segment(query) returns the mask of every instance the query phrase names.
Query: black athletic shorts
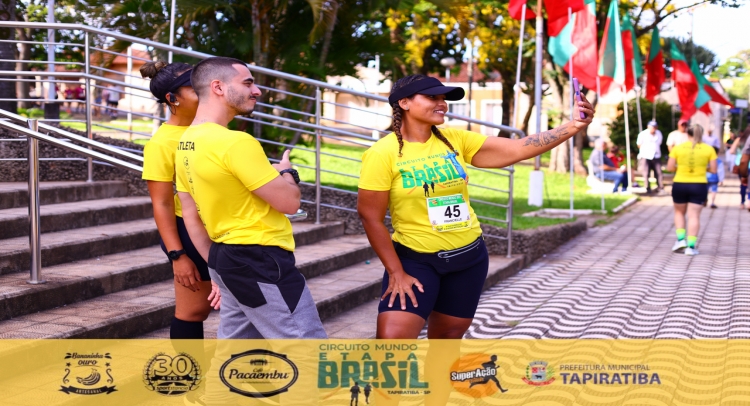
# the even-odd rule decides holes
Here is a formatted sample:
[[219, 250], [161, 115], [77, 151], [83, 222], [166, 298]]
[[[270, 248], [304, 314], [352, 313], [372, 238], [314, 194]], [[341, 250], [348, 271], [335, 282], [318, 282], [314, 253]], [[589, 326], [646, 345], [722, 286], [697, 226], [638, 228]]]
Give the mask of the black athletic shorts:
[[[210, 281], [211, 279], [208, 270], [207, 263], [203, 259], [193, 244], [190, 238], [183, 219], [182, 217], [176, 216], [176, 223], [179, 236], [186, 254], [193, 262], [196, 266], [200, 274], [202, 281]], [[162, 249], [166, 255], [167, 251], [164, 243], [160, 237], [160, 244]]]
[[708, 183], [683, 183], [679, 182], [677, 183], [673, 183], [672, 188], [672, 194], [673, 202], [677, 204], [682, 204], [691, 203], [703, 205], [707, 201], [708, 193]]
[[[405, 272], [416, 279], [423, 285], [424, 293], [420, 292], [416, 286], [412, 287], [419, 307], [414, 307], [411, 300], [407, 295], [405, 311], [416, 314], [426, 320], [433, 310], [450, 316], [462, 318], [473, 318], [475, 314], [488, 271], [489, 261], [488, 252], [482, 236], [469, 245], [454, 250], [428, 254], [420, 253], [394, 241], [394, 246]], [[379, 313], [390, 311], [401, 311], [400, 297], [396, 297], [392, 307], [388, 307], [390, 296], [379, 302]], [[385, 271], [380, 296], [386, 292], [389, 282], [389, 274]]]

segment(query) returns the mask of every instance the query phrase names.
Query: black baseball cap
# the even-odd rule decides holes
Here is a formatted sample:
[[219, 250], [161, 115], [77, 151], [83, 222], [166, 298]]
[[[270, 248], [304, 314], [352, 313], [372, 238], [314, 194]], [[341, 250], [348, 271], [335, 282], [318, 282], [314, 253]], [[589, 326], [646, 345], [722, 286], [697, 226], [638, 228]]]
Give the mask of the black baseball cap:
[[446, 95], [446, 100], [456, 101], [457, 100], [461, 100], [465, 94], [464, 88], [445, 86], [436, 78], [429, 77], [425, 79], [418, 80], [407, 85], [392, 92], [388, 99], [390, 104], [393, 105], [403, 98], [410, 97], [416, 94], [431, 95]]

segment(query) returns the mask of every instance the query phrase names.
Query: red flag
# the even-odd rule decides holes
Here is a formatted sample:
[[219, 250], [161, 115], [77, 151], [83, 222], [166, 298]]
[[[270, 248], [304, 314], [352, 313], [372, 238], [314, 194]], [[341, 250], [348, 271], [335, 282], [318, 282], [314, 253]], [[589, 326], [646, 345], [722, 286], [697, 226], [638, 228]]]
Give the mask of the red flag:
[[700, 111], [707, 115], [711, 115], [712, 113], [711, 109], [710, 108], [709, 103], [705, 103], [699, 110]]
[[708, 93], [711, 98], [712, 101], [729, 106], [733, 106], [733, 104], [718, 92], [713, 86], [709, 84], [710, 85], [705, 85], [703, 86], [704, 90]]
[[589, 89], [596, 89], [597, 70], [598, 64], [597, 35], [597, 30], [595, 6], [593, 2], [583, 9], [575, 14], [575, 24], [572, 37], [572, 43], [578, 49], [572, 57], [572, 61], [574, 70], [574, 74], [582, 85]]
[[535, 19], [536, 15], [532, 9], [527, 6], [527, 0], [510, 0], [508, 7], [509, 13], [511, 17], [517, 20], [521, 20], [522, 14], [522, 8], [526, 5], [526, 10], [525, 19]]
[[697, 110], [695, 103], [699, 93], [698, 82], [690, 67], [687, 63], [685, 58], [676, 46], [674, 42], [671, 42], [670, 50], [670, 54], [673, 71], [673, 76], [679, 99], [682, 112], [681, 119], [689, 120], [694, 115]]
[[661, 93], [661, 86], [665, 79], [665, 72], [663, 66], [663, 53], [661, 47], [658, 28], [655, 27], [652, 36], [651, 45], [648, 58], [647, 67], [646, 99], [652, 102], [654, 102], [656, 96]]
[[641, 56], [636, 39], [632, 23], [628, 14], [625, 14], [622, 20], [621, 28], [622, 30], [622, 38], [623, 50], [625, 61], [625, 84], [626, 92], [634, 88], [638, 78], [643, 75], [643, 71], [641, 63]]
[[568, 12], [570, 8], [571, 13], [576, 13], [584, 8], [584, 0], [544, 0], [544, 4], [547, 12], [548, 26], [548, 32], [549, 36], [557, 36], [564, 28], [568, 22]]

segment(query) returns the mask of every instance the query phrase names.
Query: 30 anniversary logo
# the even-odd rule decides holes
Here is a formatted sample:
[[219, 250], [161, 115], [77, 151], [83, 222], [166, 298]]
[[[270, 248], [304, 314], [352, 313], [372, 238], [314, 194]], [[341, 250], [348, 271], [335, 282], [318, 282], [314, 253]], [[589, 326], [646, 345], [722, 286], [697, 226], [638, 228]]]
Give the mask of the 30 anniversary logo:
[[183, 395], [195, 389], [199, 386], [201, 379], [201, 372], [200, 367], [196, 360], [186, 353], [182, 352], [173, 357], [164, 353], [158, 353], [148, 361], [144, 369], [144, 373], [143, 380], [149, 390], [153, 391], [166, 396], [176, 396]]
[[67, 394], [92, 395], [103, 394], [108, 394], [116, 391], [115, 386], [108, 386], [105, 384], [114, 384], [114, 379], [111, 374], [111, 357], [110, 353], [101, 354], [97, 353], [84, 354], [74, 353], [66, 353], [65, 374], [62, 379], [63, 385], [60, 390]]

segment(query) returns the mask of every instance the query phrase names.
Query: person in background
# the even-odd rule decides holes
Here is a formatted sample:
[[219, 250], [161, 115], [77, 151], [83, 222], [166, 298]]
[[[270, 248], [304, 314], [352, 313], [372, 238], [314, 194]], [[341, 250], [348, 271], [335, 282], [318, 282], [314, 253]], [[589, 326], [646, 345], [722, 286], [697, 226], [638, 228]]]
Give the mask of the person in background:
[[[685, 255], [692, 256], [698, 254], [697, 246], [697, 237], [700, 226], [700, 214], [707, 197], [707, 172], [716, 173], [716, 153], [714, 149], [702, 142], [703, 128], [699, 125], [694, 125], [688, 128], [688, 142], [683, 143], [675, 146], [670, 153], [667, 167], [669, 171], [676, 171], [672, 187], [672, 195], [674, 206], [674, 218], [677, 240], [672, 248], [673, 253], [684, 249]], [[687, 215], [687, 231], [686, 228], [686, 213]]]
[[687, 129], [688, 127], [688, 120], [680, 119], [678, 123], [678, 129], [670, 132], [667, 138], [666, 144], [670, 152], [676, 146], [688, 141]]
[[592, 152], [590, 158], [589, 158], [594, 169], [594, 175], [598, 179], [602, 179], [608, 181], [615, 181], [614, 186], [613, 193], [618, 192], [618, 187], [622, 186], [622, 191], [625, 192], [628, 186], [628, 176], [625, 168], [615, 165], [613, 161], [604, 152], [605, 141], [600, 138], [595, 141], [595, 148]]
[[606, 155], [612, 162], [614, 167], [620, 167], [624, 163], [625, 159], [624, 155], [621, 151], [619, 146], [615, 145], [612, 145]]
[[729, 146], [725, 152], [725, 161], [727, 165], [727, 170], [731, 173], [733, 172], [733, 168], [735, 165], [736, 151], [732, 151], [732, 147], [734, 143], [737, 138], [736, 133], [730, 132], [725, 142], [725, 145]]
[[651, 187], [649, 179], [650, 172], [653, 172], [657, 182], [657, 192], [663, 190], [663, 181], [661, 167], [661, 145], [663, 141], [662, 133], [658, 129], [658, 123], [654, 120], [650, 120], [647, 126], [647, 129], [638, 134], [636, 143], [639, 150], [638, 159], [642, 160], [641, 167], [647, 193], [651, 193]]
[[110, 110], [110, 116], [113, 120], [118, 118], [118, 109], [119, 102], [122, 97], [123, 89], [120, 85], [113, 85], [108, 89], [107, 96], [107, 104]]
[[219, 286], [212, 286], [206, 261], [201, 257], [186, 228], [180, 199], [174, 194], [175, 160], [179, 140], [195, 117], [198, 104], [198, 100], [190, 81], [192, 66], [180, 62], [169, 64], [162, 61], [145, 63], [139, 70], [144, 78], [150, 78], [149, 87], [157, 102], [165, 105], [170, 111], [169, 120], [161, 126], [146, 145], [144, 151], [144, 167], [142, 178], [146, 180], [153, 207], [154, 218], [161, 238], [161, 247], [170, 261], [174, 276], [175, 302], [175, 313], [171, 322], [170, 339], [202, 339], [204, 335], [204, 323], [213, 307], [217, 307], [218, 301], [212, 301], [217, 295]]
[[724, 155], [721, 151], [721, 142], [718, 136], [714, 135], [712, 132], [703, 137], [703, 142], [707, 145], [713, 147], [717, 154], [717, 169], [716, 173], [707, 173], [707, 177], [709, 197], [710, 206], [712, 209], [716, 209], [715, 201], [718, 190], [718, 186], [722, 184], [724, 176], [723, 157]]
[[[741, 152], [738, 157], [739, 158], [738, 169], [739, 174], [740, 178], [741, 184], [747, 191], [748, 181], [748, 175], [750, 164], [750, 142], [746, 142]], [[746, 139], [750, 132], [750, 124], [745, 132]]]
[[[729, 151], [735, 157], [732, 172], [736, 174], [740, 174], [740, 165], [742, 156], [742, 152], [747, 146], [749, 144], [748, 139], [750, 136], [750, 124], [745, 131], [735, 139]], [[747, 181], [741, 182], [740, 189], [741, 203], [740, 208], [745, 209], [746, 198], [750, 198], [750, 194], [747, 185]]]

